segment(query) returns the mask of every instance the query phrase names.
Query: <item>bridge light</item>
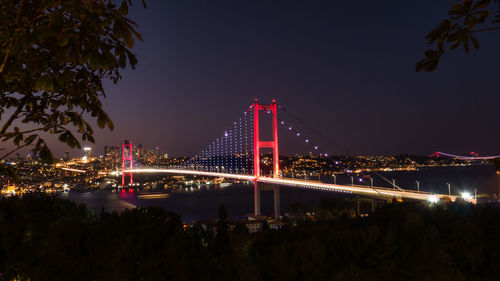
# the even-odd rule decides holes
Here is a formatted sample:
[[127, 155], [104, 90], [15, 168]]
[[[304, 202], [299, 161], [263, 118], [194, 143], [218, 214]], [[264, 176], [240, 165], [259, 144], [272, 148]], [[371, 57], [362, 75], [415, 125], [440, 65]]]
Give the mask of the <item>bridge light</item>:
[[432, 195], [428, 197], [428, 201], [432, 203], [436, 203], [439, 202], [439, 198], [437, 196], [433, 195]]
[[470, 200], [474, 197], [470, 194], [472, 193], [466, 192], [462, 192], [461, 195], [462, 198], [467, 201], [468, 200]]

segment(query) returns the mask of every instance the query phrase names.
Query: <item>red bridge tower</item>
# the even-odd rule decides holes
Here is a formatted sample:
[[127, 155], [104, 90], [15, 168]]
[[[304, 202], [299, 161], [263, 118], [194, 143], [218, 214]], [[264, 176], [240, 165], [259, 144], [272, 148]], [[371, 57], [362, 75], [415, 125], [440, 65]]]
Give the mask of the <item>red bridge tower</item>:
[[[133, 159], [132, 155], [133, 155], [132, 143], [126, 140], [125, 139], [122, 143], [122, 187], [125, 187], [126, 169], [130, 169], [129, 170], [133, 169]], [[130, 181], [130, 185], [134, 184], [133, 183], [133, 177], [132, 172], [128, 172]]]
[[[277, 116], [277, 105], [275, 100], [273, 100], [271, 105], [265, 105], [259, 104], [256, 98], [253, 104], [254, 132], [254, 177], [255, 175], [254, 183], [254, 211], [255, 215], [260, 215], [261, 213], [260, 187], [258, 181], [261, 175], [260, 164], [260, 148], [273, 148], [273, 178], [279, 178], [279, 162], [278, 139]], [[259, 110], [270, 111], [272, 116], [273, 141], [261, 141], [259, 134]], [[274, 214], [276, 219], [280, 219], [280, 201], [279, 186], [274, 185], [272, 188], [274, 192]]]

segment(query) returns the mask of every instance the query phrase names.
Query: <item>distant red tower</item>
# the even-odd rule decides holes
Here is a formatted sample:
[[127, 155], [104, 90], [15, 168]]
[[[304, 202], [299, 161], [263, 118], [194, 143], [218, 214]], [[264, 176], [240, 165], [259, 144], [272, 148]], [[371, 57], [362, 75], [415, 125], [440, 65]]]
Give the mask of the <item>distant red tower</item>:
[[[127, 167], [130, 171], [131, 170], [133, 169], [133, 159], [132, 155], [133, 155], [132, 147], [132, 143], [126, 140], [122, 142], [122, 186], [123, 188], [125, 186], [126, 170]], [[130, 180], [130, 184], [133, 184], [133, 176], [132, 172], [128, 172]]]

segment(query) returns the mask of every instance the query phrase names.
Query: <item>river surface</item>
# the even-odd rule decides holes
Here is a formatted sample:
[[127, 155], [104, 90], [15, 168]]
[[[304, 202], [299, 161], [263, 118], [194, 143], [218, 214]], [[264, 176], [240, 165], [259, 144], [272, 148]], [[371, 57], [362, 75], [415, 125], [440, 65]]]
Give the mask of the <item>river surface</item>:
[[[187, 221], [200, 220], [217, 217], [218, 206], [224, 204], [227, 208], [230, 217], [233, 218], [253, 213], [253, 184], [240, 183], [232, 184], [211, 185], [167, 191], [159, 196], [155, 193], [130, 190], [71, 191], [60, 196], [85, 205], [92, 211], [98, 213], [103, 209], [109, 212], [116, 211], [120, 212], [128, 208], [156, 206], [182, 214], [182, 220]], [[465, 167], [447, 167], [421, 168], [417, 171], [380, 172], [376, 174], [371, 174], [375, 186], [382, 186], [391, 187], [393, 178], [398, 186], [408, 189], [416, 189], [416, 181], [420, 181], [420, 190], [444, 194], [448, 193], [447, 183], [450, 183], [452, 194], [459, 194], [464, 191], [473, 193], [476, 188], [479, 193], [498, 194], [500, 189], [500, 175], [497, 175], [493, 166], [469, 166]], [[334, 192], [311, 190], [289, 187], [280, 187], [281, 213], [285, 213], [288, 205], [299, 202], [309, 206], [316, 206], [320, 199], [333, 197], [342, 198], [347, 194]], [[262, 210], [263, 214], [271, 214], [273, 210], [273, 191], [263, 191], [261, 198]], [[339, 175], [336, 178], [337, 184], [351, 184], [351, 175]], [[369, 179], [360, 177], [354, 177], [355, 184], [364, 184], [369, 185]], [[329, 182], [335, 181], [332, 177], [322, 176], [320, 181]], [[318, 179], [311, 177], [307, 179]]]

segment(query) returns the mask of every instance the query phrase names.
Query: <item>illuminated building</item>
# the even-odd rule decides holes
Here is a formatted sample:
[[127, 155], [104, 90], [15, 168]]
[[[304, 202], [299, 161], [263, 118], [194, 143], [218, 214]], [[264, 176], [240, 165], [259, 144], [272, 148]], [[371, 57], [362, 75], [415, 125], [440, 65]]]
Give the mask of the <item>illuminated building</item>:
[[83, 148], [84, 152], [84, 156], [88, 159], [92, 157], [92, 148], [90, 147], [85, 147]]

